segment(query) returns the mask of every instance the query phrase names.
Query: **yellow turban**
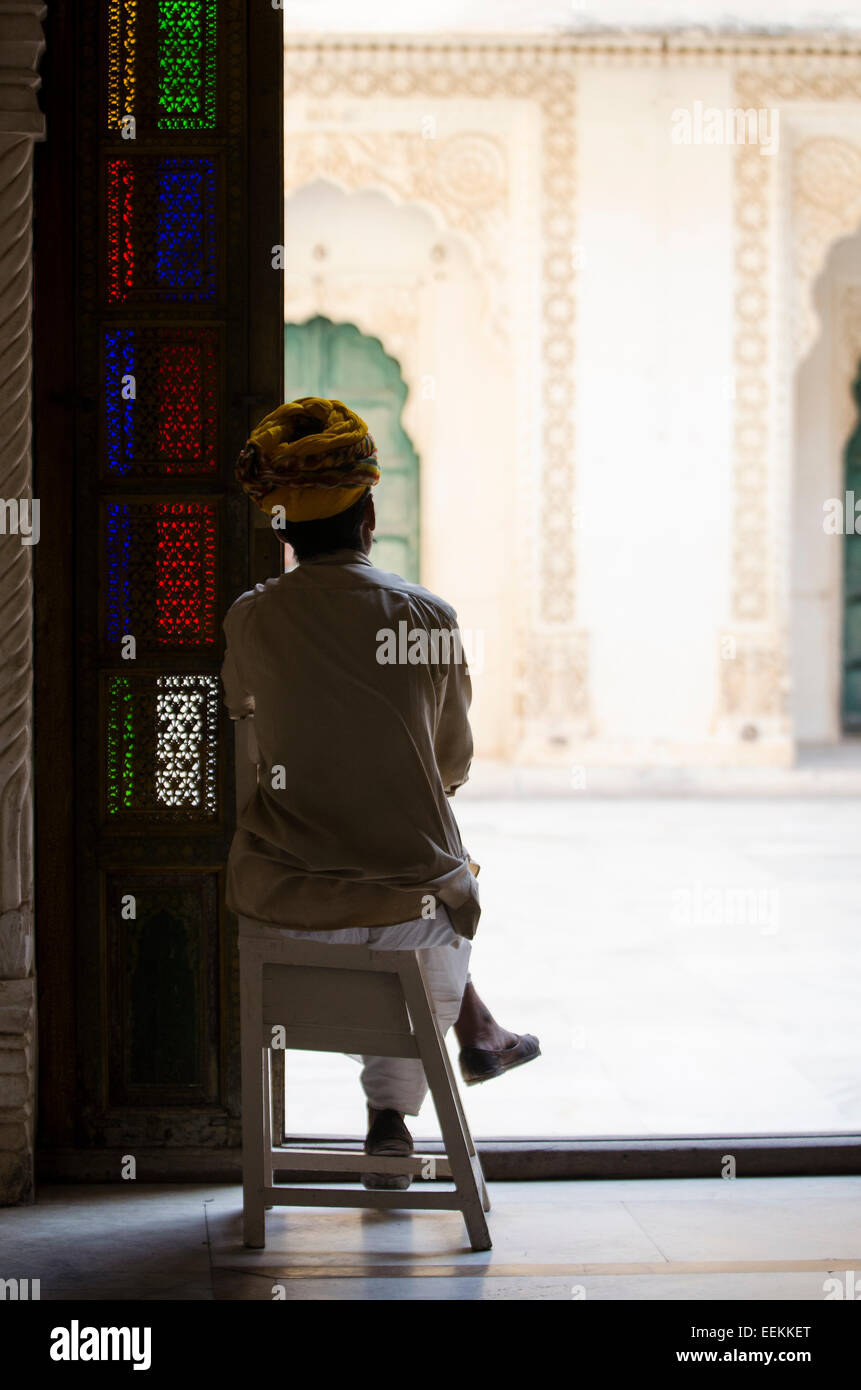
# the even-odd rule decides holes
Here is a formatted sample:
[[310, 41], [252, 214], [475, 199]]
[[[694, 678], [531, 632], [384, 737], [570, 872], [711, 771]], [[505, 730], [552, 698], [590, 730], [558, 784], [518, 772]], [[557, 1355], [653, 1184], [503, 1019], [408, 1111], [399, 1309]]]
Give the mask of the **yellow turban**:
[[365, 490], [378, 482], [380, 475], [375, 443], [364, 420], [339, 401], [308, 397], [280, 406], [256, 425], [236, 464], [235, 474], [243, 489], [265, 513], [271, 514], [276, 506], [282, 508], [285, 519], [296, 522], [327, 518], [341, 513], [357, 501]]

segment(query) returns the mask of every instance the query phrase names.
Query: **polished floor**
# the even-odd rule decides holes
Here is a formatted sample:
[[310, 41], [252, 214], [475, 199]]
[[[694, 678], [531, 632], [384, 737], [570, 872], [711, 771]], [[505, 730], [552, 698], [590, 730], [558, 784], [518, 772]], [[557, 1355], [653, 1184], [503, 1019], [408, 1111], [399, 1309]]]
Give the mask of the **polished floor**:
[[241, 1245], [241, 1189], [232, 1185], [43, 1186], [36, 1206], [0, 1211], [0, 1277], [40, 1279], [42, 1300], [541, 1300], [821, 1300], [861, 1286], [861, 1177], [835, 1178], [503, 1183], [491, 1184], [493, 1251], [476, 1255], [468, 1250], [461, 1218], [455, 1213], [281, 1209], [269, 1215], [267, 1249], [252, 1252]]

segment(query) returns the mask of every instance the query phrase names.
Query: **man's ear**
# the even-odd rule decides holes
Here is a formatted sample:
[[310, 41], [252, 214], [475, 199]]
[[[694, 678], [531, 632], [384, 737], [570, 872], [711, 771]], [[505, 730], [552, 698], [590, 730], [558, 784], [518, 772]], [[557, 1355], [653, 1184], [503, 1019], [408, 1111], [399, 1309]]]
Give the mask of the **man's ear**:
[[375, 510], [372, 495], [369, 493], [364, 506], [360, 530], [362, 543], [362, 547], [366, 554], [370, 554], [376, 522]]

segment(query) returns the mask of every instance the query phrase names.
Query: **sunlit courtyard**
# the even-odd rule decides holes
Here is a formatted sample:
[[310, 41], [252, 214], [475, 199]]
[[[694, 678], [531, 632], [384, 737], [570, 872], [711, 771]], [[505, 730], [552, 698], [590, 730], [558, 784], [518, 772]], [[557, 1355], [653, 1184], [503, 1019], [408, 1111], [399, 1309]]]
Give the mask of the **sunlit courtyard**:
[[[793, 792], [806, 770], [776, 778], [770, 795], [487, 795], [493, 776], [480, 770], [457, 802], [464, 841], [480, 864], [483, 913], [473, 951], [473, 981], [498, 1018], [511, 1028], [539, 1035], [543, 1058], [502, 1078], [464, 1091], [473, 1129], [481, 1137], [788, 1133], [856, 1130], [861, 1120], [861, 964], [856, 950], [861, 873], [857, 847], [861, 792], [850, 794], [856, 771], [835, 767], [824, 789], [842, 784], [842, 795]], [[345, 1057], [288, 1056], [288, 1132], [360, 1134], [363, 1118], [358, 1066]], [[437, 1133], [432, 1106], [426, 1102], [417, 1131], [428, 1136]]]

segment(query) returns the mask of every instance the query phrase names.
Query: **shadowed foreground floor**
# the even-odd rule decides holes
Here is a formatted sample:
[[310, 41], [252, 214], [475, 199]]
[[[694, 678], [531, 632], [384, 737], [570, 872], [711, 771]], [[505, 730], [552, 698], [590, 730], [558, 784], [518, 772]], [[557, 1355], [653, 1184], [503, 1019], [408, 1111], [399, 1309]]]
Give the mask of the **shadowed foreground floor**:
[[824, 1299], [829, 1277], [846, 1286], [848, 1270], [861, 1271], [861, 1178], [697, 1180], [491, 1184], [493, 1251], [470, 1253], [459, 1214], [283, 1209], [268, 1216], [268, 1248], [251, 1252], [241, 1245], [241, 1193], [238, 1186], [44, 1186], [36, 1207], [8, 1209], [1, 1214], [4, 1275], [41, 1280], [41, 1299], [343, 1300], [525, 1300]]

